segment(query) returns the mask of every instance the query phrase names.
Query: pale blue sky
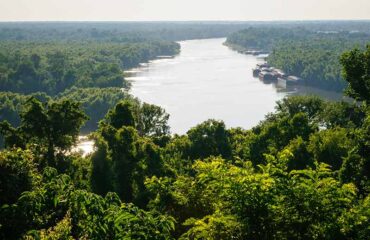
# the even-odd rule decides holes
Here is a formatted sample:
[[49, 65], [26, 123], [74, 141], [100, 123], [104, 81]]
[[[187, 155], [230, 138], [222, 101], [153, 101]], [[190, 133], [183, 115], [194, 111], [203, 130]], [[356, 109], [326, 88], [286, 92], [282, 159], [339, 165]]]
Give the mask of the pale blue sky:
[[103, 21], [170, 20], [310, 20], [333, 19], [370, 19], [370, 0], [0, 0], [0, 21], [42, 21], [46, 20], [53, 21], [88, 21], [92, 20], [99, 21]]

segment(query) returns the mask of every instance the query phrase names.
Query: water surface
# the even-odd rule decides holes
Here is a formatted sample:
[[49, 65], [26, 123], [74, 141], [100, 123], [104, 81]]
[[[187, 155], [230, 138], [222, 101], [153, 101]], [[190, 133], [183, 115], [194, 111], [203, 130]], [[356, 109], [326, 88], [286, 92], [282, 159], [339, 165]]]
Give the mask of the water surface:
[[197, 124], [211, 118], [225, 121], [227, 127], [235, 127], [239, 126], [247, 129], [256, 125], [260, 120], [264, 119], [265, 114], [274, 110], [275, 102], [290, 92], [278, 92], [273, 85], [267, 85], [252, 76], [252, 69], [258, 63], [263, 62], [263, 59], [252, 56], [240, 54], [223, 45], [224, 39], [207, 39], [203, 40], [193, 40], [180, 42], [181, 46], [181, 53], [176, 57], [169, 59], [158, 59], [144, 65], [132, 72], [128, 80], [132, 81], [131, 93], [143, 101], [161, 106], [171, 115], [169, 123], [171, 127], [171, 132], [182, 134]]

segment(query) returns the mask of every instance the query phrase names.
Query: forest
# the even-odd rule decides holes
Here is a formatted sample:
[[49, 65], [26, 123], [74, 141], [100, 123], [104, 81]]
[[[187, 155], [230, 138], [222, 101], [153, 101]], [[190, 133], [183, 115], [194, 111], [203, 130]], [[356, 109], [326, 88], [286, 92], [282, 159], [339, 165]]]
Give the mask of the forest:
[[98, 30], [92, 27], [88, 27], [83, 24], [51, 24], [33, 23], [17, 25], [17, 23], [0, 23], [0, 99], [1, 103], [0, 114], [0, 120], [8, 120], [12, 126], [17, 126], [21, 123], [18, 114], [29, 97], [34, 96], [43, 102], [52, 100], [67, 99], [71, 98], [81, 103], [82, 109], [88, 114], [89, 119], [81, 129], [81, 133], [88, 133], [97, 129], [98, 122], [102, 119], [109, 109], [116, 105], [119, 101], [126, 97], [130, 84], [125, 78], [125, 70], [137, 67], [140, 63], [144, 63], [154, 59], [159, 56], [173, 56], [179, 53], [180, 47], [178, 43], [162, 39], [149, 38], [149, 33], [138, 31], [134, 33], [123, 31], [116, 34], [114, 29], [109, 30], [105, 24], [103, 29]]
[[103, 42], [105, 43], [87, 42], [72, 43], [66, 42], [54, 43], [5, 41], [0, 43], [0, 67], [1, 71], [0, 80], [0, 90], [16, 92], [28, 94], [40, 91], [51, 95], [55, 95], [74, 86], [82, 88], [93, 87], [124, 87], [128, 84], [124, 79], [123, 75], [123, 70], [135, 67], [140, 63], [147, 62], [161, 55], [176, 55], [179, 51], [179, 45], [173, 42], [161, 42], [147, 41], [140, 43], [115, 43]]
[[[30, 97], [34, 97], [42, 102], [53, 101], [51, 100], [58, 101], [64, 99], [73, 99], [81, 104], [82, 110], [88, 115], [88, 119], [81, 129], [81, 134], [87, 134], [97, 129], [99, 121], [103, 118], [110, 108], [114, 107], [119, 101], [126, 98], [129, 99], [134, 98], [120, 88], [116, 87], [100, 88], [95, 87], [89, 88], [79, 88], [73, 87], [53, 97], [41, 92], [29, 94], [28, 95], [10, 92], [0, 92], [0, 100], [1, 104], [0, 113], [0, 117], [1, 121], [6, 120], [13, 126], [19, 126], [21, 122], [19, 115], [22, 112], [24, 105]], [[0, 147], [2, 142], [0, 139]]]
[[[370, 45], [344, 52], [338, 59], [347, 85], [346, 93], [354, 102], [329, 102], [316, 97], [289, 97], [277, 102], [275, 110], [251, 130], [236, 128], [227, 129], [223, 121], [210, 119], [192, 128], [184, 135], [171, 135], [168, 123], [169, 115], [160, 107], [128, 97], [117, 88], [104, 88], [98, 91], [80, 79], [83, 89], [74, 86], [63, 88], [64, 92], [55, 88], [47, 94], [22, 91], [20, 86], [19, 92], [30, 94], [2, 93], [0, 98], [8, 105], [3, 111], [10, 115], [12, 120], [0, 122], [0, 132], [4, 139], [5, 149], [0, 152], [0, 238], [5, 239], [367, 239], [370, 234], [370, 70]], [[76, 142], [81, 129], [88, 120], [89, 110], [103, 102], [110, 108], [91, 135], [95, 142], [95, 153], [85, 157], [70, 151]], [[40, 72], [48, 71], [47, 53], [42, 58]], [[95, 93], [102, 100], [93, 103]], [[5, 65], [10, 72], [17, 68]], [[18, 123], [13, 126], [9, 121]]]
[[128, 42], [133, 42], [135, 43], [151, 39], [152, 40], [177, 41], [193, 39], [212, 38], [224, 37], [231, 33], [242, 29], [252, 25], [254, 23], [242, 22], [199, 22], [186, 21], [182, 22], [91, 22], [31, 22], [27, 23], [23, 22], [19, 23], [15, 22], [7, 22], [0, 23], [0, 41], [37, 41], [46, 42], [58, 40], [61, 41], [73, 41], [77, 42], [84, 41], [113, 42], [117, 43]]
[[364, 23], [355, 25], [351, 30], [342, 27], [332, 28], [321, 28], [316, 25], [312, 26], [308, 25], [292, 27], [251, 27], [232, 34], [228, 38], [226, 44], [232, 48], [241, 51], [248, 49], [260, 49], [270, 51], [267, 61], [270, 65], [283, 70], [286, 74], [298, 76], [304, 79], [304, 84], [322, 89], [340, 92], [346, 88], [346, 82], [341, 75], [341, 66], [339, 60], [342, 53], [356, 47], [363, 47], [368, 43], [370, 36], [370, 24], [365, 22]]

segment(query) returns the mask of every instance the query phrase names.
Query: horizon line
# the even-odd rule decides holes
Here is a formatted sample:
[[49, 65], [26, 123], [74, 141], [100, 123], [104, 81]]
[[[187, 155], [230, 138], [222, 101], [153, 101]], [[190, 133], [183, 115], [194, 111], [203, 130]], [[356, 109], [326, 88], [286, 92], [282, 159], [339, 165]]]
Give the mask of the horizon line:
[[297, 19], [275, 20], [0, 20], [0, 23], [61, 23], [65, 22], [90, 23], [88, 22], [95, 23], [99, 22], [106, 23], [137, 23], [144, 22], [148, 23], [153, 22], [151, 23], [168, 22], [177, 22], [181, 23], [186, 22], [216, 22], [233, 23], [231, 22], [237, 23], [260, 22], [327, 22], [332, 21], [330, 22], [336, 21], [340, 22], [347, 21], [357, 22], [366, 21], [370, 21], [370, 18], [366, 19]]

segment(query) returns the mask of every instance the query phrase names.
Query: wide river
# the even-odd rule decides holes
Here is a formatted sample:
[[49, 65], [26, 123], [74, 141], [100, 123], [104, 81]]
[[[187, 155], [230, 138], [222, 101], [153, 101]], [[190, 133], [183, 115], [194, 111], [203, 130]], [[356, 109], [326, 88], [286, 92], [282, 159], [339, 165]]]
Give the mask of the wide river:
[[[280, 90], [271, 84], [265, 84], [252, 76], [252, 69], [264, 59], [249, 55], [240, 54], [223, 45], [226, 39], [216, 39], [192, 40], [181, 42], [181, 53], [173, 58], [154, 60], [147, 64], [143, 64], [140, 68], [130, 71], [130, 77], [125, 78], [132, 82], [131, 93], [143, 101], [161, 106], [170, 114], [171, 133], [183, 134], [192, 127], [210, 118], [223, 120], [227, 127], [242, 127], [248, 129], [259, 123], [267, 113], [274, 110], [275, 102], [281, 99], [288, 94], [296, 94], [297, 90], [289, 92]], [[318, 91], [319, 95], [331, 98], [341, 98], [340, 94], [336, 94]], [[304, 89], [303, 93], [308, 92]]]
[[[315, 94], [327, 98], [337, 100], [342, 98], [341, 94], [303, 87], [289, 90], [276, 88], [273, 84], [265, 84], [252, 76], [252, 69], [264, 59], [253, 56], [240, 54], [223, 45], [226, 39], [217, 39], [191, 40], [181, 42], [181, 54], [172, 58], [160, 59], [152, 61], [128, 72], [130, 76], [125, 78], [132, 82], [131, 94], [146, 102], [158, 105], [166, 109], [170, 116], [169, 122], [172, 133], [184, 134], [192, 127], [210, 118], [223, 120], [228, 127], [241, 127], [248, 129], [259, 123], [266, 114], [274, 110], [275, 102], [289, 95]], [[93, 142], [82, 137], [75, 150], [87, 154], [94, 151]]]

